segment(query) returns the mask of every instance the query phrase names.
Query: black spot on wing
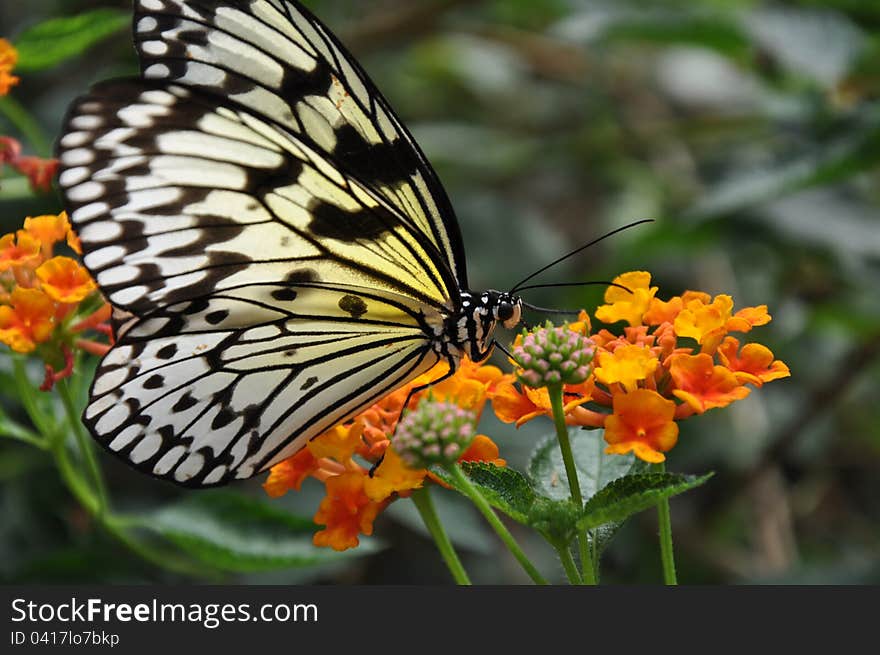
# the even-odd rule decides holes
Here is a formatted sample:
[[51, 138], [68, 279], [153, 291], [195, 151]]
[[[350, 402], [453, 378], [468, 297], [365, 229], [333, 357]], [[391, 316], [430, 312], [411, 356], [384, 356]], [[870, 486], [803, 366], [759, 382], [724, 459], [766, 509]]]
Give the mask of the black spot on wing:
[[318, 378], [313, 376], [308, 378], [300, 389], [304, 391], [309, 389], [313, 386], [318, 382]]
[[407, 181], [418, 172], [420, 163], [411, 145], [400, 137], [393, 141], [374, 144], [367, 143], [361, 134], [351, 124], [346, 124], [336, 130], [337, 144], [332, 154], [340, 161], [345, 162], [345, 168], [361, 179], [367, 179], [388, 186], [395, 186]]
[[285, 282], [292, 285], [299, 283], [311, 283], [319, 281], [319, 277], [316, 271], [312, 269], [299, 269], [288, 274], [285, 278]]
[[219, 310], [210, 313], [205, 316], [205, 319], [208, 324], [216, 326], [224, 322], [229, 316], [230, 312], [227, 310]]
[[313, 217], [308, 227], [312, 233], [319, 237], [329, 238], [347, 242], [355, 242], [359, 240], [376, 240], [390, 232], [389, 226], [393, 225], [399, 221], [383, 208], [362, 209], [355, 211], [348, 211], [330, 203], [322, 202], [316, 202], [310, 209]]
[[163, 376], [157, 374], [148, 378], [143, 384], [144, 388], [152, 390], [162, 388], [164, 385], [165, 381]]
[[163, 347], [157, 351], [156, 356], [159, 359], [167, 360], [171, 359], [176, 355], [178, 348], [176, 344], [172, 343]]
[[367, 313], [368, 309], [367, 305], [363, 299], [352, 295], [345, 295], [340, 300], [338, 304], [343, 311], [350, 314], [353, 318], [357, 319]]
[[172, 412], [179, 413], [187, 410], [198, 404], [198, 401], [187, 390], [172, 407]]
[[293, 289], [279, 289], [271, 293], [273, 299], [280, 301], [284, 301], [288, 302], [296, 299], [299, 293]]
[[223, 407], [218, 412], [211, 423], [211, 427], [214, 431], [220, 429], [228, 425], [234, 421], [237, 415], [227, 407]]

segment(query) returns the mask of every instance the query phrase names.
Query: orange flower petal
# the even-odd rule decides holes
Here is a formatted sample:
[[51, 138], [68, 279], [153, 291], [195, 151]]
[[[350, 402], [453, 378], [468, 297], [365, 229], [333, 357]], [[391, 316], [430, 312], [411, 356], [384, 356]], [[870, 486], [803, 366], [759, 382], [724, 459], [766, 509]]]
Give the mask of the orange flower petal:
[[606, 419], [605, 428], [606, 452], [610, 454], [621, 454], [633, 451], [637, 457], [647, 461], [657, 463], [665, 460], [664, 453], [672, 449], [678, 440], [678, 426], [673, 419], [675, 411], [675, 403], [650, 390], [639, 389], [631, 393], [615, 394], [613, 402], [613, 414]]
[[314, 517], [315, 524], [327, 526], [313, 536], [314, 545], [328, 547], [341, 551], [359, 546], [358, 534], [371, 535], [373, 530], [373, 522], [385, 504], [371, 501], [364, 491], [365, 474], [358, 472], [351, 472], [328, 478], [325, 484], [327, 493]]
[[774, 355], [770, 350], [761, 344], [754, 343], [746, 344], [740, 352], [738, 340], [729, 336], [722, 344], [718, 352], [722, 364], [730, 370], [740, 383], [751, 383], [760, 387], [766, 382], [790, 376], [790, 371], [787, 365], [778, 360], [774, 360]]
[[498, 446], [487, 436], [478, 434], [471, 443], [467, 450], [463, 453], [459, 460], [461, 462], [469, 461], [490, 463], [501, 467], [506, 466], [506, 460], [499, 457], [500, 452]]
[[308, 449], [304, 448], [295, 455], [277, 464], [271, 468], [269, 477], [263, 485], [264, 489], [269, 496], [275, 498], [283, 496], [291, 489], [299, 491], [303, 481], [319, 468], [319, 462]]
[[499, 384], [491, 393], [492, 407], [499, 420], [506, 423], [515, 423], [519, 426], [523, 421], [542, 414], [543, 410], [537, 407], [528, 396], [524, 394], [511, 382], [506, 381]]
[[52, 246], [59, 241], [65, 240], [70, 232], [70, 224], [66, 212], [62, 212], [57, 215], [43, 215], [26, 218], [24, 222], [24, 230], [41, 243], [43, 248], [51, 250]]
[[715, 365], [711, 356], [707, 354], [692, 355], [678, 354], [670, 356], [669, 363], [670, 374], [675, 384], [674, 395], [687, 403], [698, 413], [702, 413], [709, 409], [726, 406], [749, 395], [751, 389], [745, 388], [725, 366]]
[[9, 90], [19, 82], [19, 77], [10, 74], [17, 63], [18, 59], [18, 55], [17, 51], [7, 39], [0, 38], [0, 96], [8, 94]]
[[664, 323], [672, 323], [685, 306], [682, 297], [675, 296], [668, 301], [663, 301], [657, 298], [652, 298], [648, 309], [643, 318], [645, 325], [654, 326]]
[[80, 302], [96, 289], [96, 285], [85, 268], [73, 259], [59, 256], [46, 261], [36, 269], [36, 275], [41, 280], [43, 290], [51, 297], [58, 302], [69, 304], [74, 304]]
[[54, 328], [55, 303], [41, 290], [16, 287], [10, 295], [11, 306], [0, 306], [0, 342], [7, 344], [16, 352], [25, 353], [32, 352], [38, 344], [48, 341]]
[[0, 273], [8, 270], [13, 267], [33, 265], [39, 262], [41, 246], [40, 242], [27, 232], [20, 229], [16, 234], [8, 234], [0, 238]]

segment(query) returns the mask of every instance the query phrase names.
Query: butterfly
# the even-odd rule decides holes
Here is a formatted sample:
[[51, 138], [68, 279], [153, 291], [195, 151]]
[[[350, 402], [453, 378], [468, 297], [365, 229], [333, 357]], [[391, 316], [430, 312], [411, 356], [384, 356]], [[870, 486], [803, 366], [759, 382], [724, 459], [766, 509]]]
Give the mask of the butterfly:
[[453, 373], [464, 356], [480, 362], [490, 356], [496, 326], [516, 327], [524, 304], [513, 292], [469, 292], [462, 239], [451, 203], [423, 152], [353, 57], [317, 18], [293, 0], [135, 0], [133, 29], [141, 76], [99, 83], [71, 105], [57, 148], [65, 206], [85, 252], [83, 261], [114, 309], [116, 341], [97, 369], [82, 420], [99, 444], [145, 473], [190, 487], [216, 486], [255, 475], [298, 452], [307, 442], [444, 361]]

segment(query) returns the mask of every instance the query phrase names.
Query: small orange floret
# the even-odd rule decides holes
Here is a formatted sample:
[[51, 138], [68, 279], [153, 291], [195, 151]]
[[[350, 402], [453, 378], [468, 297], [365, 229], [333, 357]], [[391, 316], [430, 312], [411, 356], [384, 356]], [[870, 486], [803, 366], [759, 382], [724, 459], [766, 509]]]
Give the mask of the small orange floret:
[[10, 74], [12, 70], [18, 62], [18, 52], [7, 39], [0, 38], [0, 96], [8, 94], [9, 90], [19, 82], [19, 77]]
[[742, 309], [729, 319], [727, 326], [728, 331], [743, 332], [749, 332], [753, 327], [765, 325], [771, 321], [767, 305], [763, 305], [756, 307], [750, 307]]
[[0, 306], [0, 342], [5, 343], [16, 352], [25, 353], [32, 352], [38, 344], [46, 342], [50, 339], [54, 326], [55, 303], [41, 290], [16, 287], [10, 295], [11, 306]]
[[46, 261], [36, 269], [36, 274], [42, 283], [43, 290], [51, 297], [60, 303], [73, 304], [80, 302], [96, 289], [96, 285], [85, 268], [74, 260], [66, 257], [59, 256]]
[[269, 477], [263, 485], [264, 489], [269, 496], [275, 498], [283, 496], [291, 489], [300, 490], [303, 481], [319, 468], [319, 463], [306, 447], [295, 455], [275, 465], [271, 469]]
[[41, 246], [40, 242], [27, 232], [21, 229], [15, 234], [7, 234], [0, 238], [0, 273], [15, 267], [33, 265], [39, 260]]
[[750, 383], [760, 387], [766, 382], [790, 376], [790, 368], [780, 360], [774, 360], [773, 352], [761, 344], [753, 343], [747, 344], [740, 349], [738, 340], [732, 337], [727, 337], [719, 348], [718, 353], [723, 365], [732, 371], [737, 380], [741, 383]]
[[670, 373], [675, 385], [673, 395], [686, 402], [696, 413], [702, 413], [709, 409], [724, 407], [749, 395], [750, 390], [741, 384], [730, 370], [721, 365], [715, 365], [711, 356], [707, 354], [692, 355], [678, 354], [670, 357], [669, 363]]
[[684, 307], [683, 298], [676, 296], [667, 301], [663, 301], [656, 297], [652, 298], [648, 309], [643, 318], [645, 324], [651, 326], [657, 326], [666, 323], [672, 323]]
[[665, 457], [664, 453], [672, 449], [677, 442], [679, 429], [674, 420], [675, 403], [650, 390], [639, 389], [630, 393], [614, 395], [613, 414], [608, 417], [605, 424], [605, 440], [609, 444], [605, 452], [609, 454], [624, 454], [632, 451], [636, 456], [645, 461], [653, 463], [663, 462]]
[[326, 495], [314, 517], [315, 523], [327, 526], [314, 535], [313, 541], [316, 546], [331, 547], [338, 552], [359, 546], [358, 534], [371, 535], [373, 530], [373, 522], [384, 504], [371, 501], [364, 491], [364, 475], [359, 472], [350, 472], [326, 479]]

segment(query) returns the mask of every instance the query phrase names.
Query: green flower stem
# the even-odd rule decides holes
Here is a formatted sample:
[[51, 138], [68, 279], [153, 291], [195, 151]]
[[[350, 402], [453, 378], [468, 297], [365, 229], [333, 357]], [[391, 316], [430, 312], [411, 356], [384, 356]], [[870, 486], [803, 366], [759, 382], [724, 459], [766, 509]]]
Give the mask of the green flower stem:
[[93, 516], [100, 517], [100, 502], [87, 483], [81, 476], [70, 460], [64, 442], [57, 442], [51, 447], [56, 463], [62, 478], [69, 489], [79, 503]]
[[447, 469], [455, 480], [458, 486], [480, 511], [527, 573], [536, 584], [544, 585], [548, 584], [545, 578], [541, 575], [516, 542], [510, 533], [500, 520], [484, 497], [473, 485], [458, 464], [454, 463]]
[[[548, 389], [557, 437], [565, 467], [572, 500], [579, 509], [583, 508], [584, 504], [567, 428], [564, 412], [563, 389], [562, 385], [552, 385]], [[583, 530], [578, 537], [579, 552], [581, 561], [583, 584], [596, 585], [596, 573], [587, 530]]]
[[0, 97], [0, 114], [4, 115], [36, 153], [42, 157], [48, 157], [51, 152], [51, 145], [40, 125], [26, 109], [16, 100], [11, 96]]
[[559, 557], [570, 583], [574, 585], [583, 585], [583, 580], [578, 570], [569, 548], [567, 544], [561, 544], [554, 547]]
[[434, 539], [439, 551], [457, 584], [462, 585], [468, 585], [472, 584], [438, 516], [428, 487], [424, 487], [414, 491], [410, 497], [418, 510], [425, 525]]
[[[678, 585], [675, 566], [669, 502], [668, 498], [663, 498], [658, 504], [658, 519], [661, 556], [664, 578], [665, 585]], [[655, 464], [655, 470], [662, 472], [666, 472], [665, 463]]]
[[58, 433], [51, 416], [46, 414], [39, 408], [33, 385], [28, 377], [23, 357], [13, 357], [13, 373], [23, 406], [31, 421], [40, 433], [46, 437], [47, 441], [51, 443], [57, 440]]
[[97, 495], [98, 507], [97, 513], [99, 518], [104, 514], [108, 505], [107, 494], [102, 472], [97, 460], [91, 440], [83, 429], [79, 414], [75, 408], [69, 384], [67, 379], [62, 379], [55, 385], [64, 406], [70, 428], [73, 430], [79, 449], [86, 463]]

